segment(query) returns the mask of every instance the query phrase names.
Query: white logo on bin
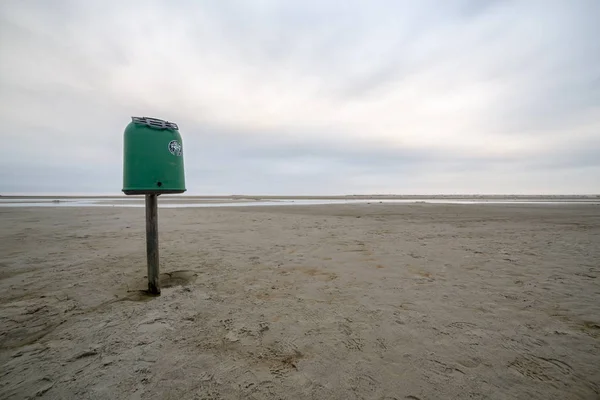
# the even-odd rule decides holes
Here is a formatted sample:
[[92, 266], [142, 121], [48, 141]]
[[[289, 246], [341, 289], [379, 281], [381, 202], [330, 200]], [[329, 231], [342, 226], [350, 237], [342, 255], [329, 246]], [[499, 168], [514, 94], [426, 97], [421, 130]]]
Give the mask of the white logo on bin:
[[177, 140], [173, 140], [169, 142], [168, 147], [170, 153], [176, 156], [181, 156], [182, 154], [182, 145]]

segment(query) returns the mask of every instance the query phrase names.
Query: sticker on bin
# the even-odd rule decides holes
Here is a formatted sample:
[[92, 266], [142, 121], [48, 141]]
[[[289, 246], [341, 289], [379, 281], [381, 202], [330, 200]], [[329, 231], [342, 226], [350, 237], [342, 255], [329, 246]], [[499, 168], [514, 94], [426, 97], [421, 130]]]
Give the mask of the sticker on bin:
[[170, 153], [176, 156], [181, 156], [182, 154], [182, 145], [177, 140], [173, 140], [169, 142], [168, 147]]

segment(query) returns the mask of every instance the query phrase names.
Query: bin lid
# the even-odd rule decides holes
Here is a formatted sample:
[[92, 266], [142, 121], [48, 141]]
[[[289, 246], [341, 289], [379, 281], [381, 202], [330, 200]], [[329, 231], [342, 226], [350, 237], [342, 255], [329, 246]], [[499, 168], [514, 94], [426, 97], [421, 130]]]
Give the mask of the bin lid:
[[137, 124], [146, 125], [152, 128], [157, 129], [161, 129], [178, 130], [177, 124], [163, 120], [154, 118], [146, 117], [131, 117], [133, 123]]

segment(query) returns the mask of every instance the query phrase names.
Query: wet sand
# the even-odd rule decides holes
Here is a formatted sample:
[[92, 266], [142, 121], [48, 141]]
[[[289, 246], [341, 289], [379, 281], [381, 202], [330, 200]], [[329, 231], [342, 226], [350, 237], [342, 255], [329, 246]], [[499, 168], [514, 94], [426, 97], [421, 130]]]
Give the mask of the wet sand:
[[148, 297], [139, 291], [145, 288], [144, 208], [0, 208], [0, 398], [102, 399], [599, 399], [600, 387], [600, 205], [488, 205], [374, 204], [353, 205], [172, 209], [159, 209], [163, 293], [159, 298]]

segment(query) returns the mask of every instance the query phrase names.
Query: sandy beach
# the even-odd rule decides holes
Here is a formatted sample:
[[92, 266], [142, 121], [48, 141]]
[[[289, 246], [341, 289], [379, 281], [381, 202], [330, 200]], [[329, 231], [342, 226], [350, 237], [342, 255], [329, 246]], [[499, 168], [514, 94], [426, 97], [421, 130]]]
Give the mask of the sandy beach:
[[600, 399], [600, 205], [507, 205], [375, 204], [165, 209], [159, 211], [162, 296], [150, 297], [140, 291], [146, 288], [144, 208], [0, 208], [0, 399], [334, 399]]

